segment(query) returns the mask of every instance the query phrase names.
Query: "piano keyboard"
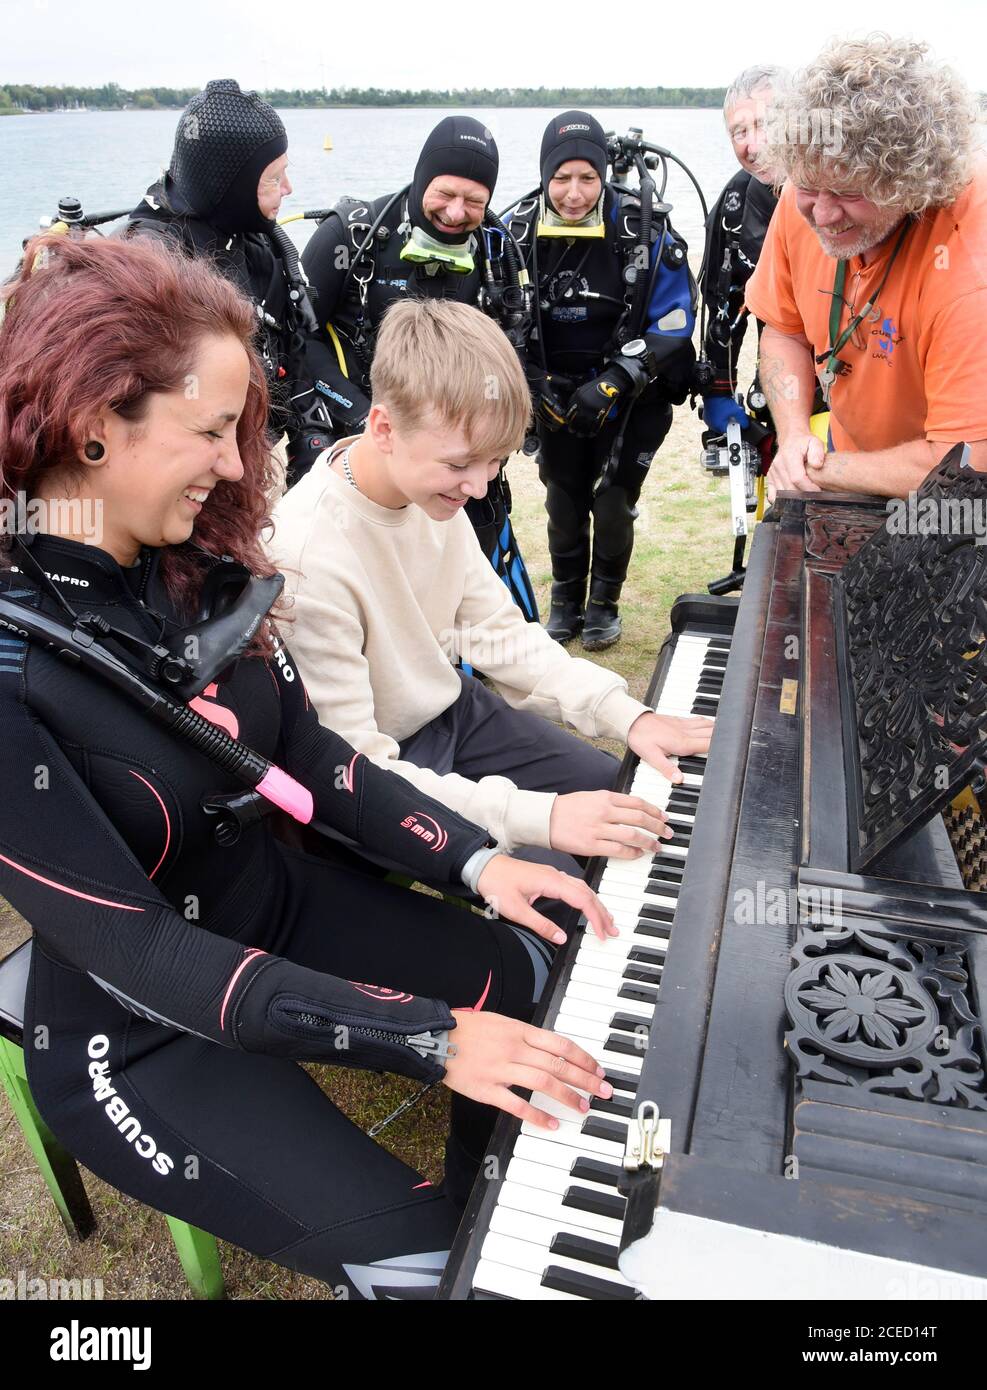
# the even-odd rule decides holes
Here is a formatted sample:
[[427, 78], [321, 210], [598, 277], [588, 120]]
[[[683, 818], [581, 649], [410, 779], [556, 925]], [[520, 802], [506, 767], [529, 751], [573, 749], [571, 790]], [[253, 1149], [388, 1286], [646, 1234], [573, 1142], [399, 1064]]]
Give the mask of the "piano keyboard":
[[[641, 1073], [703, 778], [705, 759], [684, 757], [678, 760], [684, 783], [675, 785], [640, 761], [626, 792], [644, 797], [664, 811], [675, 836], [652, 858], [607, 861], [597, 891], [621, 932], [604, 942], [584, 929], [562, 995], [541, 1025], [576, 1041], [604, 1066], [615, 1093], [609, 1101], [593, 1098], [585, 1116], [538, 1092], [531, 1102], [560, 1120], [558, 1130], [548, 1131], [526, 1122], [520, 1127], [481, 1249], [472, 1284], [473, 1292], [523, 1300], [636, 1299], [637, 1291], [618, 1271], [617, 1259], [625, 1202], [617, 1190], [628, 1125], [634, 1111], [637, 1080]], [[731, 638], [683, 633], [679, 635], [655, 708], [661, 715], [716, 714]]]

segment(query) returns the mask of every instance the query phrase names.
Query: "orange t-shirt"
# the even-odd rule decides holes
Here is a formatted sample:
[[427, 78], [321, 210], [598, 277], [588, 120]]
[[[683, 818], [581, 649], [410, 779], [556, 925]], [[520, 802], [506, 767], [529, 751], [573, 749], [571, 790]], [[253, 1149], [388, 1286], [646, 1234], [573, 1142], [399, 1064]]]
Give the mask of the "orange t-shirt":
[[[974, 178], [953, 205], [925, 212], [910, 228], [873, 310], [838, 355], [852, 370], [836, 377], [831, 390], [831, 432], [835, 450], [875, 451], [923, 437], [931, 441], [955, 442], [987, 439], [987, 163], [980, 161]], [[746, 287], [746, 304], [753, 314], [782, 333], [806, 335], [816, 355], [829, 347], [829, 319], [837, 260], [825, 254], [814, 231], [796, 209], [794, 187], [785, 188], [770, 224], [756, 270]], [[899, 233], [897, 228], [881, 247], [876, 260], [864, 267], [859, 256], [849, 259], [843, 296], [859, 312], [880, 284]], [[847, 326], [853, 314], [843, 305], [839, 332]]]

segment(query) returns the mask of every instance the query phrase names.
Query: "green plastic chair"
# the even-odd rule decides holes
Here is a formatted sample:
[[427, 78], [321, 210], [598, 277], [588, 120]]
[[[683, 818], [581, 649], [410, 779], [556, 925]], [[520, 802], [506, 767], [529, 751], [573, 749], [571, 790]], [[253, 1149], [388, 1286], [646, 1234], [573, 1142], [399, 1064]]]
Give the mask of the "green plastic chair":
[[[82, 1240], [91, 1234], [96, 1224], [77, 1164], [52, 1133], [40, 1115], [29, 1090], [23, 1046], [24, 1005], [30, 962], [31, 941], [27, 941], [0, 962], [0, 1077], [14, 1113], [70, 1237]], [[179, 1219], [166, 1217], [181, 1265], [194, 1296], [199, 1299], [221, 1299], [226, 1296], [216, 1237]]]

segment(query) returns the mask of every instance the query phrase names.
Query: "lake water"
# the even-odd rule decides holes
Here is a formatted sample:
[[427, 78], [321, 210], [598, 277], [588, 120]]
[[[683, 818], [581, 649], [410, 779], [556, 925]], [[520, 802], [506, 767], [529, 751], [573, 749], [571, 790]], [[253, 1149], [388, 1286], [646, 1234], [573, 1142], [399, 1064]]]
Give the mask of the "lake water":
[[[60, 196], [78, 197], [87, 212], [133, 207], [169, 161], [179, 114], [173, 111], [68, 113], [0, 118], [0, 167], [4, 172], [0, 211], [0, 279], [16, 264], [23, 238], [37, 230], [40, 217], [54, 214]], [[296, 192], [283, 206], [281, 214], [330, 206], [344, 193], [370, 199], [409, 183], [417, 154], [426, 135], [448, 111], [434, 108], [291, 110], [281, 112], [289, 137], [290, 177]], [[669, 149], [690, 166], [710, 202], [737, 168], [719, 111], [686, 109], [596, 109], [592, 112], [608, 130], [640, 126], [646, 138]], [[553, 112], [546, 107], [468, 111], [492, 129], [500, 150], [500, 177], [492, 205], [499, 211], [539, 183], [538, 156], [542, 133]], [[686, 176], [672, 164], [666, 197], [673, 204], [672, 220], [694, 253], [701, 252], [702, 217], [698, 199]], [[315, 227], [311, 221], [290, 224], [289, 231], [301, 247]], [[324, 136], [332, 137], [333, 150], [323, 151]]]

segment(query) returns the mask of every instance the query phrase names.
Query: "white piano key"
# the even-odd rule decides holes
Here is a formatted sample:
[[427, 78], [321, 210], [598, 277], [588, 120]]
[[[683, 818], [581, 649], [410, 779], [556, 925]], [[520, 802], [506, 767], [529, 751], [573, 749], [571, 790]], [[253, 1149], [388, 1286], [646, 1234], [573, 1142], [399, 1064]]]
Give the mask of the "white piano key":
[[561, 1122], [556, 1130], [549, 1130], [535, 1125], [529, 1121], [523, 1121], [521, 1130], [522, 1134], [542, 1137], [550, 1142], [555, 1142], [568, 1148], [578, 1147], [583, 1156], [596, 1157], [618, 1164], [623, 1160], [623, 1145], [590, 1135], [581, 1134], [578, 1128]]
[[642, 1069], [643, 1061], [638, 1055], [613, 1052], [601, 1046], [599, 1041], [588, 1038], [580, 1031], [570, 1026], [560, 1026], [557, 1021], [551, 1024], [552, 1030], [571, 1039], [591, 1055], [598, 1064], [608, 1068], [612, 1067], [632, 1075], [639, 1076]]
[[[626, 1117], [607, 1111], [590, 1111], [584, 1112], [572, 1110], [563, 1103], [538, 1091], [536, 1099], [532, 1097], [532, 1103], [537, 1104], [538, 1108], [555, 1117], [562, 1123], [572, 1127], [581, 1139], [586, 1137], [579, 1133], [583, 1124], [591, 1115], [606, 1119], [625, 1126], [628, 1122]], [[506, 1178], [512, 1177], [509, 1170]], [[523, 1181], [518, 1176], [515, 1181]]]
[[602, 1003], [585, 1000], [567, 989], [564, 1006], [568, 1016], [583, 1018], [606, 1025], [617, 1011], [634, 1015], [647, 1024], [653, 1016], [653, 1009], [632, 1001], [621, 1001], [616, 998], [616, 989], [611, 1001]]
[[[559, 1233], [560, 1227], [554, 1220], [504, 1205], [498, 1204], [491, 1216], [489, 1229], [510, 1238], [529, 1240], [547, 1249], [555, 1235]], [[560, 1229], [570, 1230], [568, 1226]], [[594, 1240], [600, 1237], [592, 1236]]]
[[654, 1018], [654, 1005], [636, 1000], [627, 1000], [618, 998], [619, 991], [625, 984], [642, 983], [637, 981], [628, 981], [619, 975], [612, 977], [608, 976], [608, 984], [604, 986], [585, 982], [575, 977], [571, 978], [565, 996], [568, 1012], [574, 1012], [575, 1002], [591, 1004], [607, 1005], [611, 1011], [618, 1007], [623, 1011], [640, 1011], [640, 1017]]
[[[571, 978], [577, 980], [604, 988], [610, 987], [614, 995], [619, 986], [616, 982], [622, 978], [623, 968], [612, 970], [602, 968], [598, 969], [590, 965], [581, 965], [577, 963], [573, 968]], [[569, 995], [567, 990], [562, 1008], [568, 1004]]]
[[[556, 1222], [556, 1230], [566, 1229], [576, 1231], [598, 1232], [603, 1236], [620, 1239], [622, 1227], [622, 1220], [565, 1205], [559, 1195], [505, 1181], [499, 1190], [499, 1204]], [[580, 1185], [575, 1179], [572, 1185]]]
[[544, 1247], [527, 1240], [513, 1238], [492, 1232], [486, 1238], [481, 1249], [481, 1258], [541, 1277], [548, 1265], [574, 1270], [583, 1274], [627, 1287], [633, 1287], [619, 1272], [606, 1267], [551, 1253], [549, 1247]]
[[[621, 988], [626, 984], [641, 984], [656, 988], [661, 983], [661, 971], [650, 962], [640, 963], [647, 972], [645, 979], [628, 978], [628, 970], [633, 964], [624, 959], [614, 964], [612, 959], [588, 953], [585, 957], [577, 957], [572, 969], [570, 980], [571, 985], [580, 987], [578, 993], [567, 988], [564, 1000], [587, 997], [581, 991], [594, 991], [590, 997], [599, 1002], [604, 1002], [606, 997], [615, 1000]], [[638, 1007], [647, 1008], [647, 1003], [640, 1003]], [[636, 969], [639, 963], [635, 962], [632, 967]]]
[[633, 1058], [639, 1053], [642, 1057], [647, 1048], [647, 1028], [640, 1032], [632, 1033], [613, 1028], [608, 1024], [574, 1016], [566, 1012], [560, 1012], [553, 1029], [568, 1036], [568, 1029], [578, 1029], [584, 1037], [588, 1038], [598, 1046], [602, 1046], [612, 1034], [624, 1040], [639, 1041], [640, 1045], [635, 1053], [627, 1054]]
[[670, 908], [674, 910], [677, 906], [677, 895], [660, 891], [658, 886], [650, 887], [651, 872], [638, 887], [630, 883], [610, 882], [606, 884], [601, 883], [597, 891], [598, 895], [612, 914], [618, 911], [626, 912], [632, 909], [638, 909], [646, 903]]
[[[562, 1142], [550, 1141], [534, 1135], [523, 1132], [517, 1135], [514, 1151], [514, 1156], [536, 1164], [561, 1169], [575, 1181], [571, 1176], [572, 1167], [579, 1158], [585, 1158], [591, 1156], [575, 1146], [569, 1146]], [[619, 1167], [621, 1161], [617, 1160], [614, 1165]], [[591, 1155], [598, 1159], [600, 1155]]]
[[511, 1159], [504, 1180], [563, 1196], [568, 1189], [575, 1184], [600, 1193], [616, 1194], [616, 1188], [590, 1180], [573, 1177], [568, 1169], [525, 1160], [516, 1155]]
[[490, 1260], [481, 1259], [477, 1264], [472, 1287], [478, 1291], [526, 1301], [586, 1301], [578, 1296], [563, 1291], [545, 1288], [541, 1284], [539, 1275], [498, 1264]]

